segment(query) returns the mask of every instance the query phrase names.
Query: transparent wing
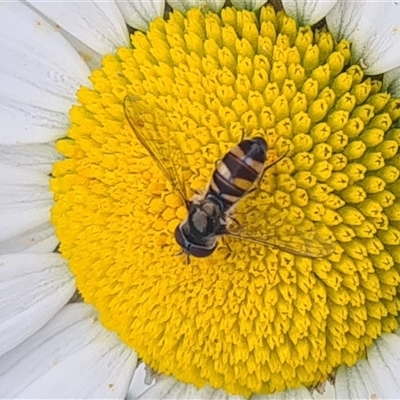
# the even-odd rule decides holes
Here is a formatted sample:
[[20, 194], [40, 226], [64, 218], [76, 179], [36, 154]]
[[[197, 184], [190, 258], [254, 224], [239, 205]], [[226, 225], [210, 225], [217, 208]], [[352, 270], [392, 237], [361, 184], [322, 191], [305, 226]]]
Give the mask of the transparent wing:
[[270, 236], [267, 231], [265, 234], [254, 234], [250, 235], [244, 232], [237, 233], [229, 231], [225, 235], [241, 240], [243, 240], [269, 247], [275, 248], [295, 255], [311, 258], [320, 258], [329, 256], [334, 250], [334, 246], [330, 243], [321, 242], [317, 239], [306, 239], [296, 235], [286, 239]]
[[[173, 138], [168, 131], [166, 127], [163, 127], [159, 119], [157, 122], [157, 110], [150, 111], [140, 98], [128, 95], [124, 101], [124, 109], [126, 117], [133, 131], [140, 142], [148, 152], [173, 187], [178, 193], [187, 207], [190, 203], [187, 197], [182, 170], [185, 165], [184, 154], [177, 138]], [[179, 171], [176, 167], [179, 166]]]

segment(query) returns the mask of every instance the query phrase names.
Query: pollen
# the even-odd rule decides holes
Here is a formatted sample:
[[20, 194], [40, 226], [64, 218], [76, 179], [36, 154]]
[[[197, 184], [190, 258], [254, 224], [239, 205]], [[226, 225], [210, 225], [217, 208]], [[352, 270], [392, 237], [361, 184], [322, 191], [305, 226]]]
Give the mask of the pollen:
[[[85, 302], [95, 305], [103, 325], [114, 331], [155, 371], [200, 387], [207, 385], [237, 395], [268, 394], [323, 382], [341, 365], [351, 366], [366, 355], [367, 348], [381, 335], [398, 329], [400, 269], [400, 154], [400, 131], [394, 124], [400, 116], [400, 101], [381, 91], [381, 81], [365, 75], [360, 65], [351, 65], [351, 45], [344, 40], [337, 44], [329, 32], [298, 25], [296, 21], [267, 4], [257, 13], [226, 7], [219, 14], [192, 9], [184, 15], [174, 10], [166, 20], [155, 19], [146, 33], [134, 32], [131, 46], [104, 57], [102, 67], [91, 74], [92, 87], [78, 90], [78, 103], [70, 111], [70, 127], [65, 138], [57, 142], [57, 150], [65, 157], [54, 165], [51, 182], [55, 202], [51, 215], [60, 243], [59, 250], [69, 264]], [[220, 237], [216, 251], [208, 258], [188, 260], [174, 240], [174, 229], [186, 216], [186, 208], [175, 186], [162, 171], [163, 164], [182, 177], [187, 198], [206, 190], [217, 162], [243, 138], [263, 136], [268, 144], [268, 164], [278, 160], [251, 192], [238, 203], [232, 223], [238, 231], [268, 240], [275, 247], [228, 237]], [[136, 97], [141, 116], [163, 140], [163, 152], [152, 158], [126, 120], [123, 102], [127, 95]], [[285, 243], [299, 243], [299, 252], [288, 252]], [[150, 140], [147, 131], [137, 124], [143, 138]], [[151, 146], [162, 146], [154, 139]]]

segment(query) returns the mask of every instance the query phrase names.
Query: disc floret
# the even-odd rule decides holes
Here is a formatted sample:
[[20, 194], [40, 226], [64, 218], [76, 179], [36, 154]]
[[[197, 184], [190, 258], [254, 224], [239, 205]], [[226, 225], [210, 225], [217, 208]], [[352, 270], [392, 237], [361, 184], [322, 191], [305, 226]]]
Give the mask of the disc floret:
[[[325, 380], [340, 365], [353, 365], [379, 335], [398, 329], [400, 252], [399, 159], [400, 130], [393, 126], [400, 116], [400, 101], [381, 91], [381, 81], [366, 76], [359, 65], [350, 65], [351, 46], [346, 40], [336, 44], [329, 32], [298, 26], [294, 20], [266, 5], [258, 14], [225, 7], [220, 14], [191, 10], [185, 15], [174, 11], [167, 21], [155, 19], [147, 33], [135, 33], [132, 37], [133, 48], [122, 48], [104, 58], [102, 68], [92, 74], [93, 89], [83, 88], [78, 92], [79, 104], [70, 110], [71, 126], [67, 137], [56, 144], [65, 159], [54, 165], [52, 186], [56, 202], [51, 215], [61, 243], [60, 251], [68, 261], [84, 299], [96, 307], [105, 326], [113, 330], [155, 370], [201, 387], [206, 384], [245, 396], [313, 385]], [[268, 144], [270, 161], [287, 154], [266, 174], [258, 190], [241, 202], [236, 215], [242, 225], [282, 238], [301, 237], [332, 243], [333, 251], [329, 256], [313, 259], [239, 241], [222, 242], [211, 257], [186, 263], [186, 258], [178, 256], [172, 233], [186, 215], [185, 206], [133, 134], [124, 117], [123, 100], [128, 94], [140, 97], [160, 118], [155, 119], [155, 128], [167, 129], [172, 141], [180, 139], [185, 162], [176, 166], [186, 174], [189, 193], [205, 189], [217, 161], [241, 139], [243, 132], [250, 137], [263, 135]]]

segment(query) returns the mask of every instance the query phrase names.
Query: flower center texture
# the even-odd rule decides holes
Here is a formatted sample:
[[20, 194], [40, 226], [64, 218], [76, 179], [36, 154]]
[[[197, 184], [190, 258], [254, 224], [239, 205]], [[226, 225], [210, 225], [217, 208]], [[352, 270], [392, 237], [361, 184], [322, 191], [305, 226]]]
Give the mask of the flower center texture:
[[[354, 365], [378, 336], [398, 329], [400, 266], [399, 142], [400, 130], [392, 126], [400, 116], [400, 101], [383, 92], [379, 80], [364, 76], [361, 66], [351, 64], [351, 46], [346, 40], [336, 44], [330, 32], [298, 26], [295, 20], [267, 5], [256, 13], [227, 7], [218, 14], [192, 9], [185, 15], [175, 11], [166, 19], [154, 19], [147, 33], [132, 34], [132, 48], [120, 48], [115, 55], [104, 56], [102, 68], [92, 73], [93, 88], [81, 88], [78, 93], [79, 104], [70, 109], [71, 125], [66, 138], [58, 141], [56, 149], [66, 157], [54, 165], [51, 185], [55, 201], [51, 216], [60, 242], [60, 250], [76, 277], [77, 286], [85, 301], [95, 306], [104, 325], [119, 334], [122, 341], [137, 351], [141, 359], [156, 371], [202, 388], [206, 384], [243, 396], [314, 385], [327, 379], [341, 365]], [[177, 172], [184, 172], [188, 196], [206, 189], [217, 162], [244, 137], [262, 136], [268, 144], [268, 164], [282, 157], [265, 175], [255, 190], [240, 201], [234, 216], [240, 227], [283, 241], [302, 237], [309, 243], [328, 243], [333, 251], [315, 258], [228, 237], [219, 239], [216, 251], [208, 257], [187, 259], [174, 239], [175, 228], [187, 215], [185, 205], [152, 157], [141, 144], [126, 120], [123, 106], [126, 96], [134, 96], [147, 105], [143, 117], [153, 120], [154, 129], [168, 132], [170, 143], [182, 142], [182, 161], [175, 164]]]

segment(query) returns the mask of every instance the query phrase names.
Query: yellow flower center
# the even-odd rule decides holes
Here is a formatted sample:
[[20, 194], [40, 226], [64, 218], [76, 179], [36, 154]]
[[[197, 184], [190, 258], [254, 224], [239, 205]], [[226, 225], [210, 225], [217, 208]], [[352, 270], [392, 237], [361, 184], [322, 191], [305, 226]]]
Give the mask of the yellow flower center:
[[[56, 147], [66, 158], [55, 164], [51, 183], [55, 201], [51, 216], [60, 240], [60, 252], [68, 261], [84, 300], [97, 308], [104, 326], [119, 333], [121, 340], [136, 350], [141, 358], [156, 371], [199, 386], [207, 384], [246, 396], [317, 384], [326, 379], [340, 364], [353, 365], [380, 334], [398, 329], [400, 248], [399, 130], [391, 126], [400, 117], [400, 101], [381, 91], [380, 81], [365, 77], [359, 65], [350, 65], [350, 44], [344, 41], [335, 44], [330, 33], [297, 26], [294, 20], [266, 5], [258, 14], [226, 7], [218, 14], [191, 9], [186, 16], [174, 11], [167, 21], [156, 19], [146, 34], [136, 32], [132, 37], [133, 48], [122, 48], [103, 59], [103, 67], [92, 74], [93, 89], [83, 88], [78, 91], [79, 103], [70, 112], [71, 124], [67, 138], [59, 141]], [[182, 142], [182, 162], [176, 162], [176, 170], [184, 171], [189, 195], [206, 188], [218, 160], [240, 141], [243, 131], [246, 137], [263, 136], [267, 142], [269, 163], [283, 154], [287, 155], [265, 174], [259, 188], [240, 202], [236, 216], [240, 225], [281, 240], [303, 237], [310, 241], [332, 243], [333, 251], [328, 257], [311, 258], [235, 239], [220, 240], [216, 251], [209, 258], [185, 260], [172, 234], [187, 213], [184, 204], [137, 138], [124, 117], [123, 101], [128, 94], [146, 101], [155, 128], [169, 132], [171, 142]]]

